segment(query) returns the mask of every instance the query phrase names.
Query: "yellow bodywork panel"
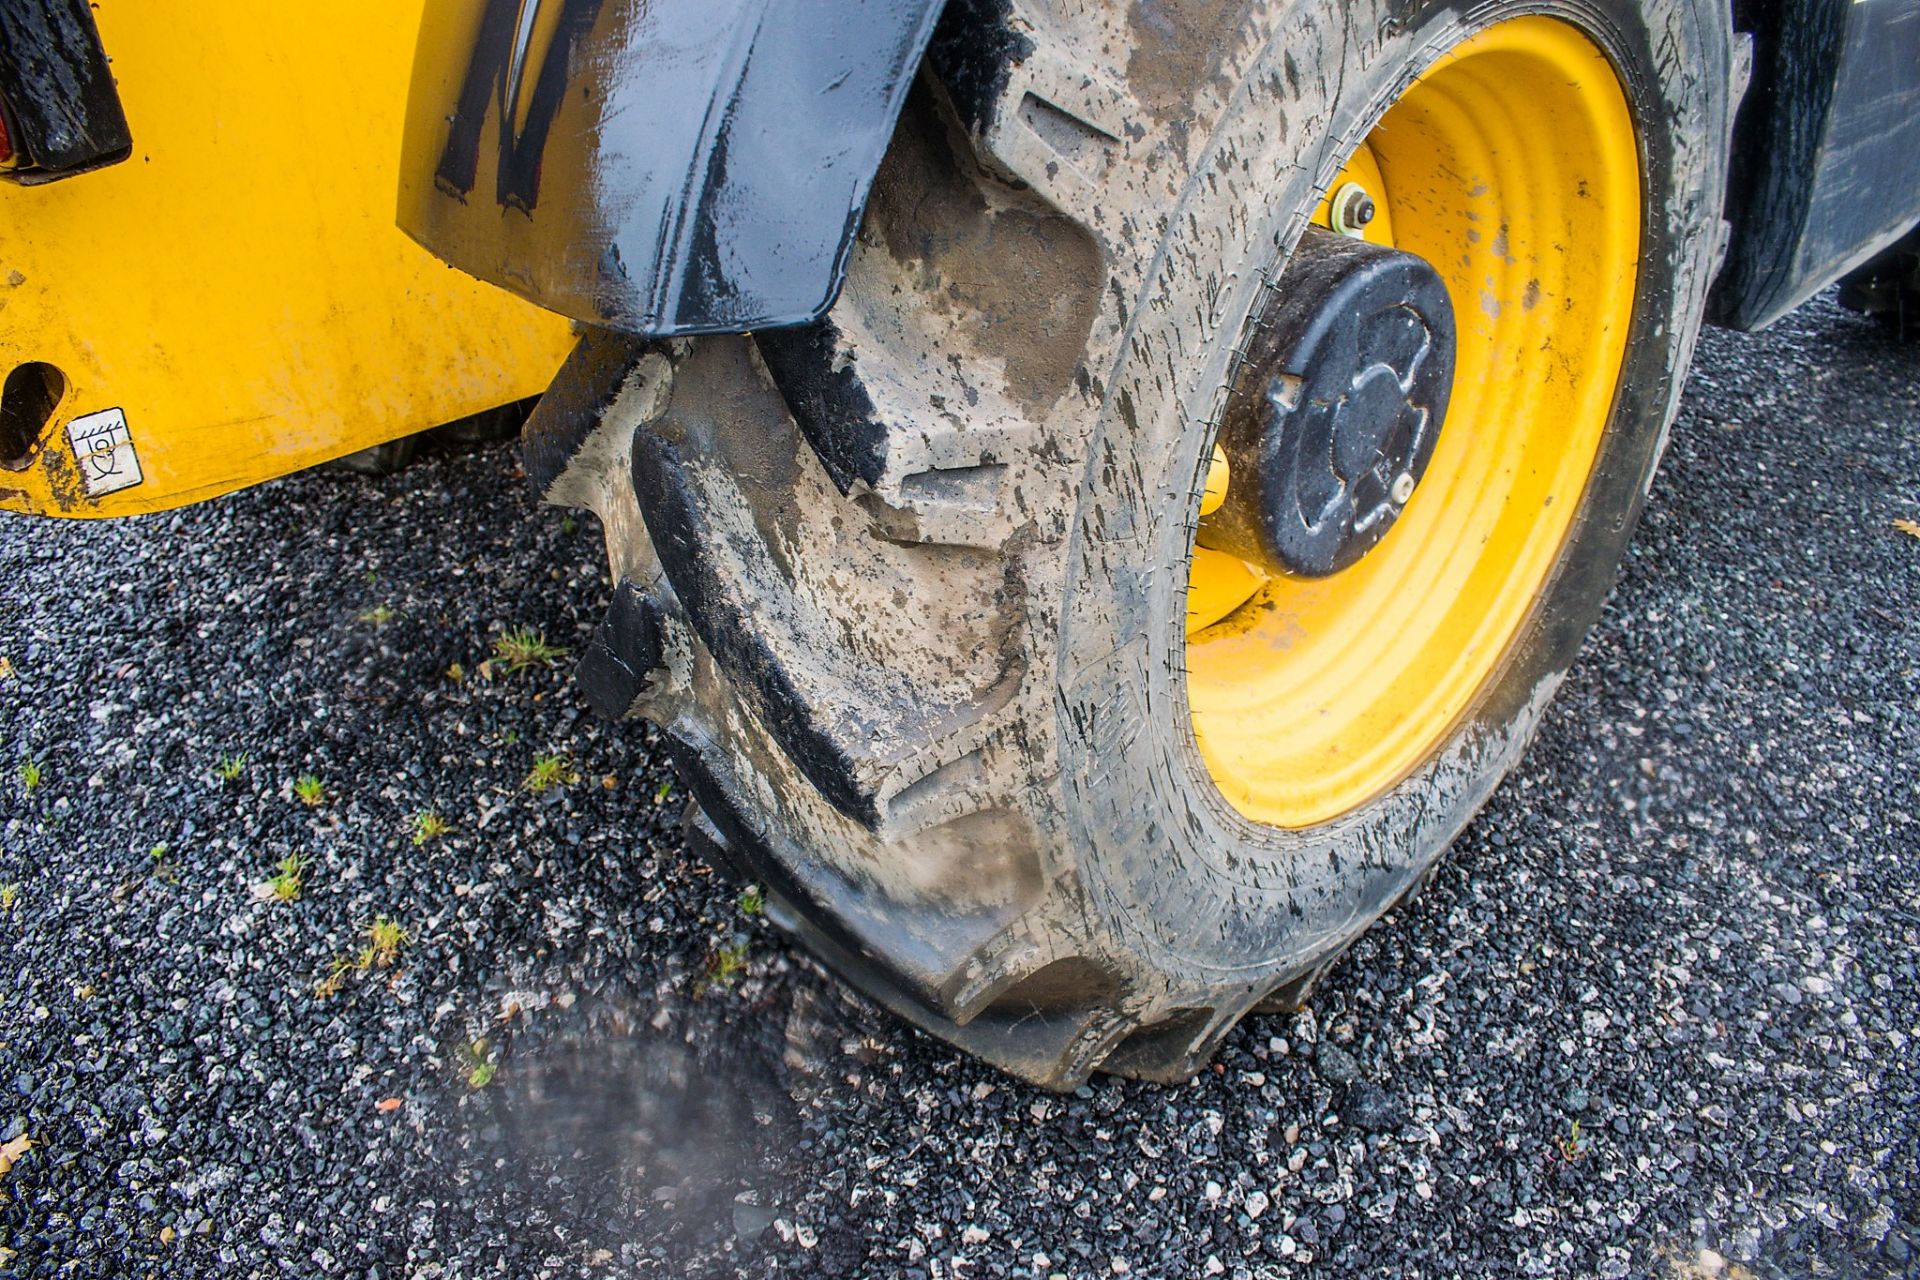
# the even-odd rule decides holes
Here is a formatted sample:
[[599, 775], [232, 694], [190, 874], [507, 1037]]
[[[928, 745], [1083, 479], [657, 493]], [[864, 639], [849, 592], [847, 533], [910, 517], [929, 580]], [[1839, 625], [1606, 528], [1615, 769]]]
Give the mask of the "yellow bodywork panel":
[[219, 494], [543, 391], [570, 346], [569, 322], [442, 264], [394, 227], [402, 121], [420, 15], [418, 2], [264, 6], [217, 0], [172, 6], [104, 1], [95, 12], [135, 141], [126, 163], [36, 187], [0, 184], [0, 378], [28, 361], [56, 367], [65, 386], [51, 420], [26, 456], [0, 459], [0, 509], [68, 516], [106, 516], [161, 510]]

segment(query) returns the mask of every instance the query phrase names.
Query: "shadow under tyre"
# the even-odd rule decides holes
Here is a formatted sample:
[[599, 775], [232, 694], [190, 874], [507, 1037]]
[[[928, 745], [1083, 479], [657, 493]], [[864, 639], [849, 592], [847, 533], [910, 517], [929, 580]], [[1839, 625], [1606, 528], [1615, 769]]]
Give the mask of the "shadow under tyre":
[[1519, 756], [1610, 587], [1660, 452], [1716, 261], [1735, 71], [1724, 5], [1683, 0], [1205, 6], [1172, 29], [1130, 6], [951, 5], [878, 179], [839, 300], [824, 321], [796, 330], [624, 349], [590, 338], [575, 365], [620, 367], [608, 431], [549, 495], [600, 510], [619, 582], [615, 606], [581, 672], [599, 709], [659, 721], [694, 792], [693, 838], [767, 886], [776, 915], [849, 980], [920, 1026], [1030, 1081], [1070, 1088], [1097, 1068], [1163, 1080], [1190, 1074], [1249, 1009], [1299, 999], [1365, 927], [1413, 888]]

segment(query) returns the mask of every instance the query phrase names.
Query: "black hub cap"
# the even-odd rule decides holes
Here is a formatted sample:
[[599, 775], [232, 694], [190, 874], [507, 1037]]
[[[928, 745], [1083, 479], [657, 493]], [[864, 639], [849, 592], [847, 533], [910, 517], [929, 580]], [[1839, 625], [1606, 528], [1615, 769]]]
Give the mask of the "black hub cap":
[[1455, 357], [1455, 322], [1445, 286], [1434, 269], [1420, 257], [1309, 227], [1259, 319], [1221, 424], [1219, 441], [1232, 469], [1227, 499], [1203, 524], [1198, 540], [1281, 574], [1318, 578], [1348, 567], [1378, 543], [1397, 518], [1432, 457], [1449, 398]]

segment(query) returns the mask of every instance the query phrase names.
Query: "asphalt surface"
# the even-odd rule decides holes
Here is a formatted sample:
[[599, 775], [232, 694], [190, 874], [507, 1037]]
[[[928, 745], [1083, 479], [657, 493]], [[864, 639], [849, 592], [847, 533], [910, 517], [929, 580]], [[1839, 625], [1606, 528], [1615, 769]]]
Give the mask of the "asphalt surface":
[[[843, 994], [684, 848], [671, 774], [647, 729], [592, 721], [565, 668], [482, 669], [502, 628], [529, 627], [577, 651], [608, 598], [595, 529], [531, 505], [507, 448], [429, 457], [397, 479], [308, 474], [176, 514], [98, 527], [0, 520], [0, 754], [0, 1160], [0, 1274], [28, 1276], [1137, 1276], [1890, 1275], [1919, 1268], [1920, 671], [1920, 542], [1891, 523], [1920, 517], [1920, 356], [1822, 300], [1762, 336], [1707, 333], [1666, 466], [1618, 591], [1532, 751], [1420, 897], [1363, 939], [1304, 1015], [1251, 1018], [1202, 1077], [1176, 1089], [1103, 1078], [1065, 1098], [1017, 1085]], [[286, 902], [263, 887], [286, 857], [302, 860]], [[560, 756], [553, 788], [526, 785], [539, 757]], [[398, 928], [383, 956], [368, 932], [382, 918]]]

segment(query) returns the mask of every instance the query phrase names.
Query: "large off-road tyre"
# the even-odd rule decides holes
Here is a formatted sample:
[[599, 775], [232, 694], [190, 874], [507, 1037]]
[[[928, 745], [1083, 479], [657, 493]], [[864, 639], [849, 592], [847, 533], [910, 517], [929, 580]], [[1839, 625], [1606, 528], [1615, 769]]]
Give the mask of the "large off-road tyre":
[[[598, 710], [657, 720], [692, 791], [691, 836], [766, 886], [778, 917], [850, 981], [918, 1025], [1030, 1081], [1068, 1088], [1097, 1068], [1163, 1080], [1190, 1074], [1249, 1009], [1298, 1000], [1363, 929], [1413, 888], [1515, 761], [1602, 603], [1660, 454], [1723, 239], [1720, 209], [1737, 72], [1725, 4], [1704, 0], [1568, 0], [1052, 6], [954, 2], [874, 190], [841, 298], [826, 321], [802, 330], [654, 345], [589, 336], [528, 428], [526, 465], [549, 498], [601, 513], [618, 587], [580, 676]], [[1351, 566], [1317, 578], [1249, 569], [1222, 515], [1258, 485], [1234, 428], [1261, 394], [1262, 317], [1286, 299], [1295, 247], [1348, 181], [1368, 187], [1382, 214], [1365, 232], [1429, 261], [1445, 281], [1460, 332], [1453, 404], [1420, 484], [1393, 528]]]

